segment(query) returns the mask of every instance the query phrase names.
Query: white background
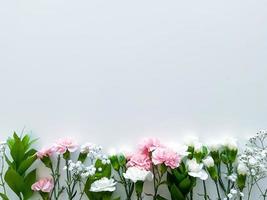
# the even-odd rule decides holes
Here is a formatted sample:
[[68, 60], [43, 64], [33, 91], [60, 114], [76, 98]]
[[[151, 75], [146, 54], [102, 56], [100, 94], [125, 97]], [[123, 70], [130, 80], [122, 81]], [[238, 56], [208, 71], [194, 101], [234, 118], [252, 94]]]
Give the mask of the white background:
[[21, 131], [24, 127], [36, 137], [40, 137], [39, 145], [53, 142], [56, 138], [68, 135], [83, 141], [97, 142], [108, 147], [124, 144], [132, 145], [145, 136], [154, 135], [162, 138], [179, 142], [187, 133], [195, 133], [204, 138], [216, 138], [224, 134], [232, 134], [241, 138], [254, 134], [259, 129], [266, 128], [267, 92], [267, 6], [266, 0], [250, 1], [245, 0], [229, 1], [143, 1], [137, 0], [133, 1], [117, 0], [112, 1], [96, 0], [1, 0], [0, 6], [0, 139], [5, 139], [14, 130]]

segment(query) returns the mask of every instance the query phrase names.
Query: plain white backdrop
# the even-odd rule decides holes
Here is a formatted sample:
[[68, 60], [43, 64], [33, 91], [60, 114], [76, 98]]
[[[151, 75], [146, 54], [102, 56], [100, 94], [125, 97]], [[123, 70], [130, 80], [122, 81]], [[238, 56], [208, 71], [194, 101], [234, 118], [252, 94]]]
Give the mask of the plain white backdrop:
[[257, 130], [266, 128], [267, 90], [267, 4], [265, 0], [252, 1], [248, 0], [226, 1], [143, 1], [68, 0], [1, 0], [0, 5], [0, 137], [2, 141], [15, 130], [19, 131], [24, 127], [36, 137], [40, 137], [39, 144], [43, 145], [63, 136], [71, 136], [81, 141], [97, 142], [107, 147], [125, 145], [133, 145], [143, 137], [152, 135], [178, 142], [189, 133], [194, 133], [203, 138], [216, 138], [225, 134], [231, 134], [241, 138], [254, 134]]

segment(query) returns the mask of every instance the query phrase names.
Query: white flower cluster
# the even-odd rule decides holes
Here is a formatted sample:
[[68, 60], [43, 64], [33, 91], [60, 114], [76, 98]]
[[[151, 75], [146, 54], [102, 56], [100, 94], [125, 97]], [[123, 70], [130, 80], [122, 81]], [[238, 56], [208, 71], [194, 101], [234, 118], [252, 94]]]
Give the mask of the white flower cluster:
[[0, 144], [0, 157], [3, 157], [5, 153], [6, 145], [6, 143], [2, 142]]
[[94, 161], [98, 159], [100, 159], [104, 165], [106, 164], [110, 164], [110, 160], [109, 160], [107, 155], [105, 155], [102, 151], [102, 146], [91, 143], [85, 143], [85, 144], [81, 146], [81, 150], [80, 152], [84, 154], [88, 154], [87, 155], [91, 161], [91, 163], [92, 165]]
[[261, 131], [254, 136], [255, 137], [250, 138], [249, 143], [243, 153], [239, 157], [239, 162], [243, 164], [243, 168], [245, 171], [244, 167], [246, 167], [247, 174], [248, 174], [252, 176], [256, 179], [258, 179], [263, 178], [267, 176], [267, 145], [265, 139], [267, 140], [267, 132], [265, 131]]
[[232, 182], [236, 182], [237, 178], [237, 174], [233, 173], [232, 174], [228, 176], [226, 174], [226, 178]]
[[233, 188], [234, 189], [231, 189], [229, 194], [227, 194], [227, 197], [226, 197], [222, 200], [235, 199], [235, 197], [240, 196], [240, 197], [244, 197], [244, 194], [241, 192], [240, 192], [237, 190]]
[[85, 166], [81, 161], [77, 161], [76, 163], [71, 160], [69, 160], [68, 167], [66, 166], [62, 169], [66, 170], [68, 169], [74, 176], [84, 178], [84, 179], [90, 176], [93, 176], [95, 174], [96, 170], [96, 169], [93, 165]]

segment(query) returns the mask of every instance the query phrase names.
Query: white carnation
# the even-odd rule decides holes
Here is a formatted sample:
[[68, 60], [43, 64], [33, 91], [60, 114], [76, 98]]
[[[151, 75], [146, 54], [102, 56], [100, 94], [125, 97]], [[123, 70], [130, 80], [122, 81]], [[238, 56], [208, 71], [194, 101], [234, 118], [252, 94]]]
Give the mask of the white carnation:
[[237, 150], [238, 147], [237, 144], [236, 140], [233, 138], [226, 138], [224, 141], [224, 146], [228, 148], [230, 150]]
[[187, 163], [186, 164], [188, 169], [188, 173], [190, 176], [200, 178], [202, 180], [206, 180], [208, 179], [208, 175], [205, 171], [204, 169], [203, 171], [203, 165], [202, 163], [198, 164], [195, 158], [191, 160], [187, 160]]
[[214, 161], [212, 157], [210, 156], [206, 157], [208, 158], [202, 160], [203, 163], [207, 168], [214, 167]]
[[152, 181], [153, 179], [153, 174], [149, 171], [143, 170], [136, 167], [129, 167], [126, 172], [127, 173], [123, 173], [124, 178], [129, 179], [133, 182], [136, 183], [138, 181], [143, 181], [143, 182], [147, 180], [148, 181]]
[[115, 179], [109, 179], [105, 177], [102, 178], [92, 183], [90, 190], [92, 192], [102, 192], [104, 191], [111, 192], [115, 191], [116, 187], [115, 188], [116, 184], [117, 183], [113, 180]]

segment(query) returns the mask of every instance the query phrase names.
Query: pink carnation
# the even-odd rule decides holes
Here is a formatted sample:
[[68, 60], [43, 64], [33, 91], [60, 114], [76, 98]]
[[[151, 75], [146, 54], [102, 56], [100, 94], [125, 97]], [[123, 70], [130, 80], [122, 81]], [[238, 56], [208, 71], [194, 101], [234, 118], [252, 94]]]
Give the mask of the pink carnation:
[[42, 159], [44, 157], [48, 157], [52, 155], [54, 151], [54, 148], [53, 147], [49, 147], [47, 148], [43, 148], [39, 151], [36, 153], [37, 157], [40, 159]]
[[144, 154], [137, 153], [133, 155], [132, 155], [127, 163], [127, 167], [137, 167], [141, 169], [148, 170], [152, 169], [151, 168], [151, 163], [152, 165], [151, 161], [148, 156]]
[[163, 146], [159, 140], [160, 139], [154, 138], [147, 138], [143, 140], [139, 145], [139, 150], [144, 154], [148, 154], [153, 151], [157, 148], [159, 147], [163, 147]]
[[54, 146], [56, 152], [62, 154], [63, 154], [68, 150], [69, 152], [73, 152], [77, 150], [78, 149], [78, 145], [73, 139], [69, 138], [62, 138], [64, 139], [59, 139]]
[[152, 160], [153, 164], [157, 165], [159, 164], [163, 164], [163, 163], [167, 166], [173, 169], [178, 167], [180, 163], [181, 159], [179, 155], [175, 152], [172, 150], [168, 148], [157, 148], [156, 150], [152, 152]]
[[34, 191], [39, 191], [47, 193], [51, 192], [53, 188], [54, 187], [53, 182], [51, 178], [45, 178], [41, 179], [32, 185], [31, 188]]

